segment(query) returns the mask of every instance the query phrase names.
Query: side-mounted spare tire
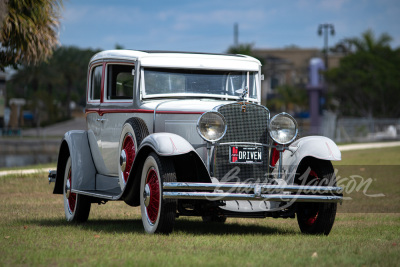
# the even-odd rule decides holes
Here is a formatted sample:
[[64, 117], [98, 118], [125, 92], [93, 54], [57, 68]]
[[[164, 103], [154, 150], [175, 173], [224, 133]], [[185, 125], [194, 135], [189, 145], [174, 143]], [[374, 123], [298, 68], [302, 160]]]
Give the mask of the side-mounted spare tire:
[[118, 161], [119, 175], [119, 183], [122, 190], [124, 190], [129, 177], [130, 173], [138, 148], [145, 137], [149, 135], [149, 132], [145, 123], [142, 119], [138, 118], [130, 118], [124, 123], [121, 134], [119, 144], [119, 157]]

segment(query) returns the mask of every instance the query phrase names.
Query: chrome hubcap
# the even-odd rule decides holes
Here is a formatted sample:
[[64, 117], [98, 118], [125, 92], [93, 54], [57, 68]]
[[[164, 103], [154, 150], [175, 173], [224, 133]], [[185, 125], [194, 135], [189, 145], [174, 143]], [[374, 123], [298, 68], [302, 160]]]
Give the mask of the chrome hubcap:
[[127, 159], [125, 150], [124, 148], [121, 152], [120, 159], [120, 167], [122, 172], [124, 172], [126, 168], [126, 161]]
[[144, 190], [143, 194], [144, 202], [145, 206], [148, 207], [150, 203], [150, 188], [148, 184], [146, 184]]
[[68, 179], [66, 184], [65, 191], [66, 194], [66, 198], [69, 198], [70, 196], [71, 191], [71, 187], [69, 179]]

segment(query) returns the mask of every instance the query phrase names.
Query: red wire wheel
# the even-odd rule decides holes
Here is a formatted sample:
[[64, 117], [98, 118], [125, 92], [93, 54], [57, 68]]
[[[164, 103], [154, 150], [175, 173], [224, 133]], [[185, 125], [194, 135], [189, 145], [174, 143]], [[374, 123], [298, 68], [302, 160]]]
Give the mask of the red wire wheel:
[[318, 211], [316, 211], [315, 215], [311, 215], [305, 222], [308, 226], [312, 226], [315, 222], [317, 219], [318, 215]]
[[133, 138], [131, 134], [126, 134], [126, 135], [123, 142], [122, 148], [125, 152], [126, 156], [126, 166], [124, 172], [123, 170], [123, 175], [125, 183], [127, 182], [132, 165], [136, 155], [136, 150]]
[[[337, 206], [337, 203], [319, 202], [299, 202], [296, 206], [297, 219], [301, 232], [307, 234], [328, 235], [332, 228], [335, 218]], [[332, 165], [330, 161], [317, 159], [309, 157], [305, 157], [302, 161], [298, 168], [297, 172], [296, 183], [302, 185], [329, 186], [336, 186], [336, 176]], [[308, 173], [308, 176], [306, 180], [300, 179], [300, 177]]]
[[158, 217], [160, 204], [160, 186], [158, 176], [156, 171], [155, 168], [151, 168], [147, 174], [146, 183], [150, 191], [150, 199], [148, 205], [146, 206], [146, 210], [147, 216], [150, 222], [153, 224], [156, 222]]
[[140, 184], [140, 190], [141, 194], [140, 199], [141, 212], [143, 225], [145, 231], [150, 234], [159, 233], [168, 234], [172, 232], [175, 220], [177, 204], [175, 199], [163, 199], [163, 192], [162, 188], [163, 182], [177, 182], [173, 161], [168, 157], [159, 157], [156, 153], [151, 152], [143, 163]]
[[77, 194], [72, 192], [72, 161], [70, 156], [66, 161], [65, 167], [62, 171], [63, 175], [63, 200], [65, 216], [67, 221], [72, 222], [72, 221], [77, 222], [84, 222], [88, 220], [89, 215], [91, 206], [91, 202], [89, 198], [84, 195]]
[[67, 181], [69, 184], [69, 191], [70, 189], [69, 195], [67, 199], [68, 201], [68, 205], [71, 212], [72, 214], [75, 210], [76, 202], [76, 193], [72, 193], [71, 191], [72, 183], [71, 174], [71, 170], [70, 168], [68, 175], [68, 181]]

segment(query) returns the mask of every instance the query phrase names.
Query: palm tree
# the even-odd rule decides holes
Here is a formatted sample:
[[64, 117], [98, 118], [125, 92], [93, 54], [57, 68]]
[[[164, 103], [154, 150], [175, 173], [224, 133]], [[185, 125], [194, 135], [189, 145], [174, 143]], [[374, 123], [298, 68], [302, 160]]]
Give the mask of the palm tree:
[[0, 25], [0, 69], [4, 69], [7, 66], [11, 65], [15, 66], [19, 64], [36, 64], [48, 58], [52, 53], [58, 42], [58, 32], [60, 13], [62, 6], [62, 0], [7, 0], [9, 1], [0, 0], [5, 7], [2, 11]]
[[377, 37], [376, 39], [375, 35], [371, 29], [369, 29], [363, 33], [361, 38], [356, 37], [352, 38], [348, 38], [344, 40], [345, 42], [349, 44], [350, 47], [353, 46], [355, 47], [355, 51], [360, 52], [368, 52], [373, 53], [377, 52], [377, 50], [384, 48], [388, 48], [391, 41], [392, 41], [392, 37], [386, 33], [381, 34], [378, 39]]

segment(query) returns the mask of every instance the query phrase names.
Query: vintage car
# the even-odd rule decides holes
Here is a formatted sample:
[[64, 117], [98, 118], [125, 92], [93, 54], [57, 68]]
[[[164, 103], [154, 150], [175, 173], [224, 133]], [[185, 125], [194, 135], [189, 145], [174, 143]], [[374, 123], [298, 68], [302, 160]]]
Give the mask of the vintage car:
[[294, 118], [285, 112], [271, 117], [270, 110], [261, 104], [261, 63], [256, 59], [250, 56], [179, 52], [151, 51], [111, 50], [98, 53], [91, 58], [88, 68], [86, 113], [87, 131], [75, 130], [67, 132], [61, 142], [56, 171], [50, 171], [49, 182], [55, 182], [54, 194], [63, 194], [66, 221], [85, 222], [88, 218], [92, 202], [101, 204], [111, 201], [123, 201], [130, 206], [140, 206], [144, 230], [148, 233], [169, 233], [173, 230], [175, 219], [181, 216], [201, 216], [204, 222], [225, 222], [227, 217], [276, 218], [297, 218], [301, 232], [312, 234], [329, 234], [335, 219], [337, 204], [342, 201], [341, 188], [336, 186], [336, 179], [331, 160], [341, 160], [341, 154], [335, 143], [328, 138], [315, 136], [298, 138], [298, 127]]

